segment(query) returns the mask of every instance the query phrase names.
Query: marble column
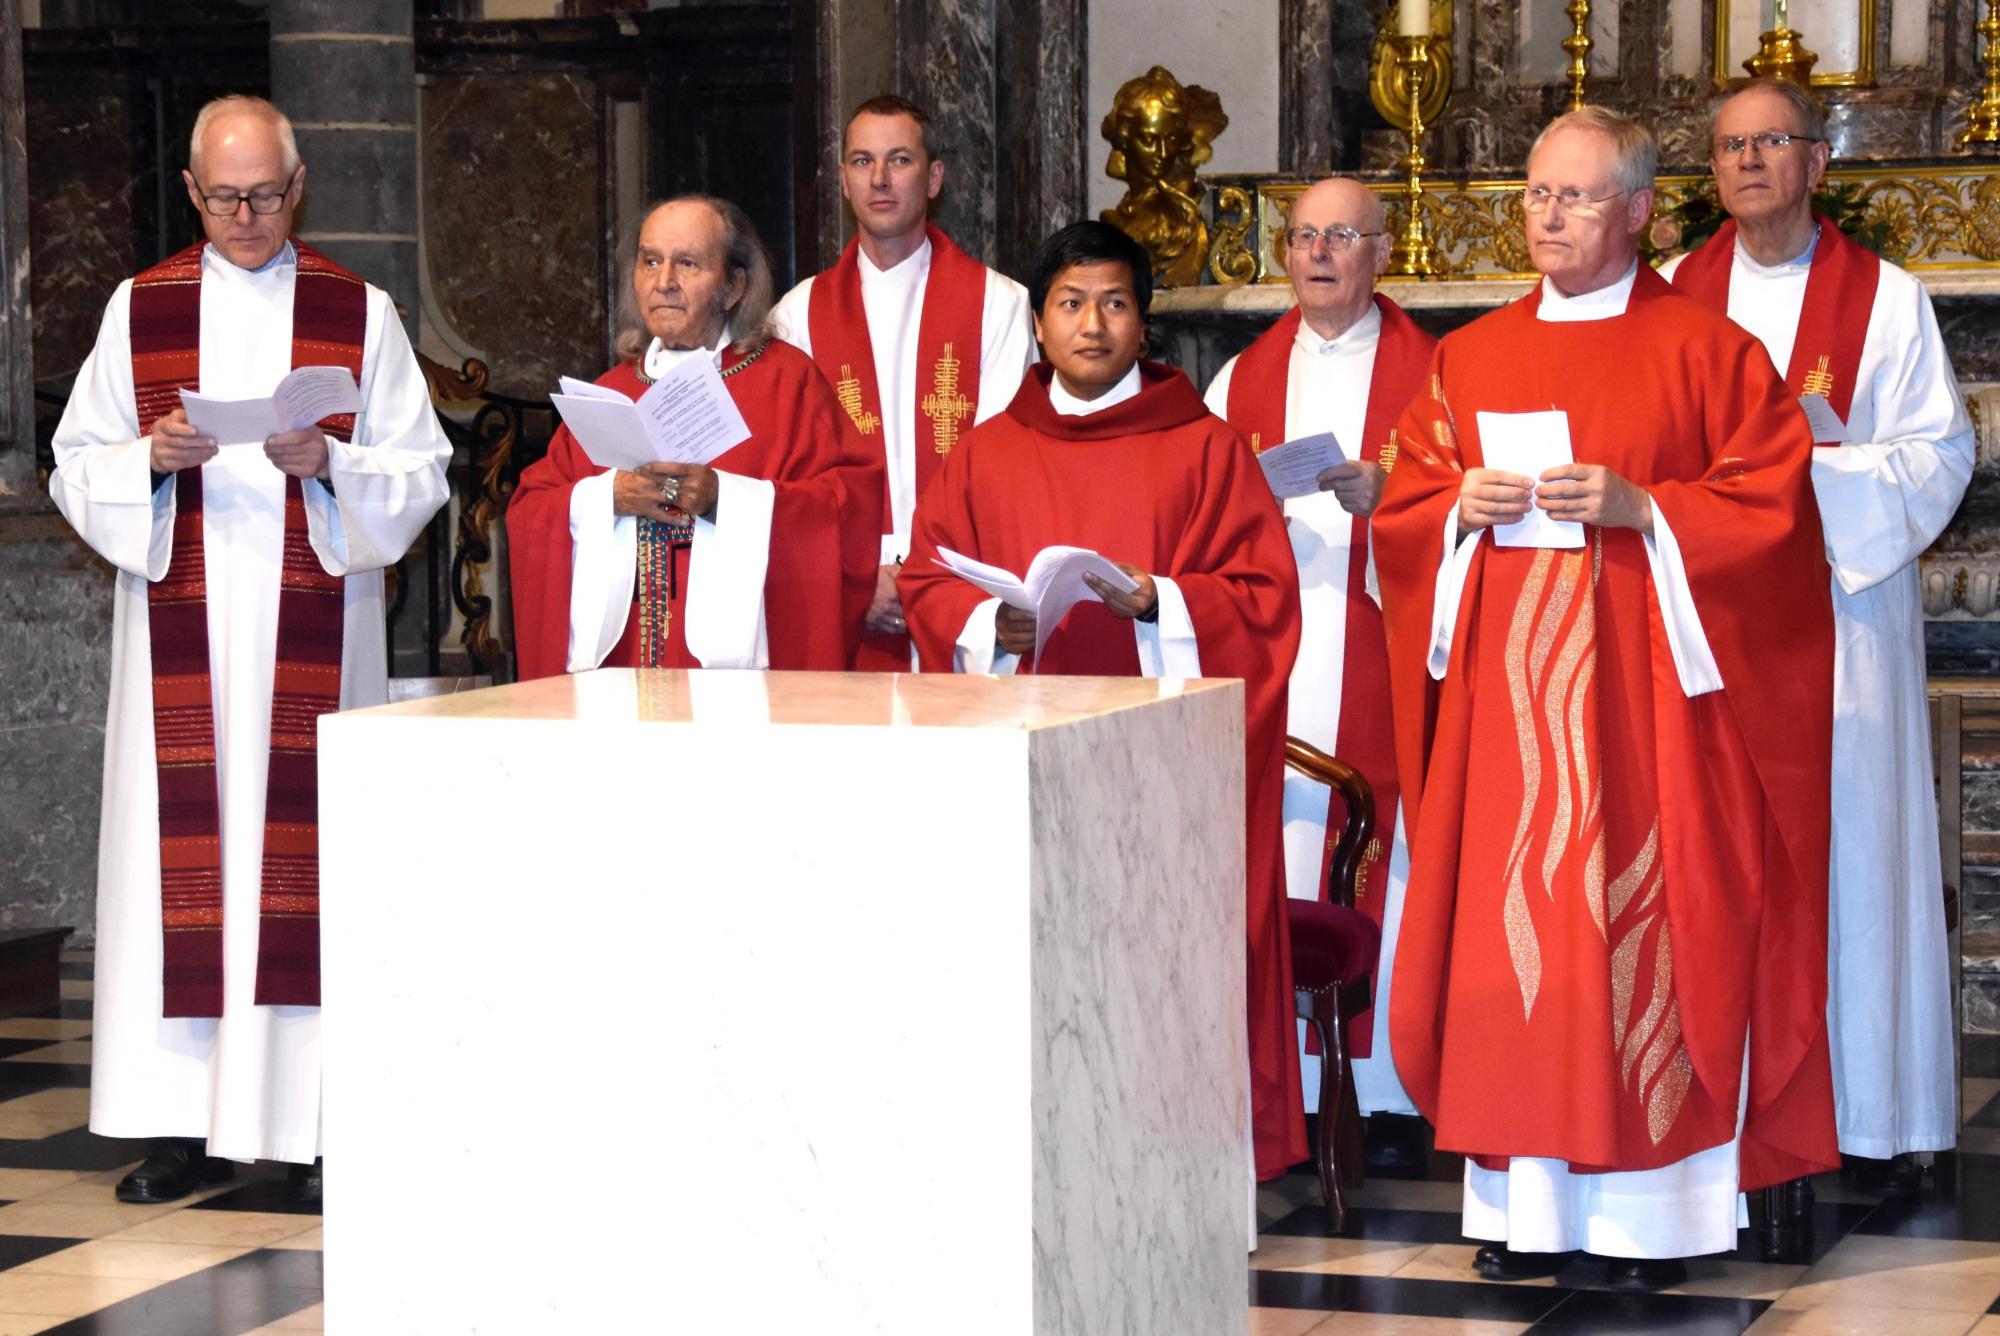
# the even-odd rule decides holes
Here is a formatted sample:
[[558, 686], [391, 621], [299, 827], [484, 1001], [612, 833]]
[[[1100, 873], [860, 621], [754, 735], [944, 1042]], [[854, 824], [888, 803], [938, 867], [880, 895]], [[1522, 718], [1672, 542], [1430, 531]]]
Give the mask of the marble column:
[[1041, 240], [1055, 229], [1086, 216], [1086, 163], [1097, 125], [1086, 105], [1086, 0], [997, 0], [997, 68], [995, 118], [999, 133], [992, 168], [996, 181], [1005, 183], [997, 209], [996, 267], [1024, 281]]
[[812, 52], [810, 96], [802, 86], [799, 142], [809, 147], [800, 157], [800, 177], [794, 194], [801, 217], [797, 264], [801, 278], [833, 263], [851, 229], [845, 211], [838, 168], [846, 119], [855, 104], [879, 93], [897, 91], [899, 25], [896, 0], [802, 0], [795, 49], [802, 66], [804, 53]]
[[993, 0], [933, 0], [903, 5], [903, 62], [911, 97], [931, 114], [935, 139], [947, 163], [945, 188], [933, 214], [938, 225], [972, 256], [990, 264], [994, 261], [997, 203], [996, 152], [995, 22]]
[[31, 491], [34, 478], [34, 443], [31, 350], [28, 291], [28, 243], [25, 112], [19, 0], [0, 0], [0, 501]]
[[306, 202], [299, 221], [301, 238], [389, 293], [405, 310], [404, 324], [414, 339], [419, 306], [418, 193], [413, 8], [406, 0], [271, 0], [270, 64], [273, 99], [292, 119], [301, 156], [307, 165]]
[[1280, 0], [1279, 167], [1281, 171], [1322, 175], [1330, 171], [1336, 162], [1337, 132], [1335, 104], [1336, 86], [1333, 0]]

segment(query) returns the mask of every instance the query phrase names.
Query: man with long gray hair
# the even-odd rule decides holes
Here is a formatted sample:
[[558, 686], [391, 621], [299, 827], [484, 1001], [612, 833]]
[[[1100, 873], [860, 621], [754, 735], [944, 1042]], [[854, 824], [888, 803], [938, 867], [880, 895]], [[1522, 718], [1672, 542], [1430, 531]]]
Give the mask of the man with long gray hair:
[[657, 205], [641, 221], [632, 267], [631, 296], [635, 321], [618, 347], [623, 360], [596, 382], [632, 397], [690, 357], [712, 359], [752, 434], [709, 464], [655, 463], [633, 471], [595, 466], [566, 427], [558, 432], [546, 457], [526, 470], [507, 514], [519, 667], [523, 679], [606, 666], [844, 670], [852, 658], [874, 582], [881, 466], [841, 424], [839, 403], [808, 357], [769, 334], [773, 288], [769, 261], [750, 221], [731, 202], [686, 195]]

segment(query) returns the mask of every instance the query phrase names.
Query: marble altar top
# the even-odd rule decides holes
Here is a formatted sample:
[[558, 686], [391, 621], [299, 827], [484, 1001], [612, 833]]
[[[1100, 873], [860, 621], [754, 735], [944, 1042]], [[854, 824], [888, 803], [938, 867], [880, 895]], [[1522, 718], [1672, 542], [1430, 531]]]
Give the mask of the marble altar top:
[[1181, 696], [1218, 690], [1242, 690], [1233, 680], [892, 674], [603, 669], [598, 671], [400, 702], [342, 714], [336, 718], [394, 717], [494, 721], [571, 721], [597, 723], [685, 723], [730, 727], [799, 726], [1043, 729]]

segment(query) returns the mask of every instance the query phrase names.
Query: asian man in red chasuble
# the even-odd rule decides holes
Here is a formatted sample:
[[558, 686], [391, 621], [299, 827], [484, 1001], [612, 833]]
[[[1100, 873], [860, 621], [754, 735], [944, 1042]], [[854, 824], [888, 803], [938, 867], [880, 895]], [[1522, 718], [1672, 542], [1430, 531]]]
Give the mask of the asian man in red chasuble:
[[[1248, 1014], [1256, 1168], [1260, 1177], [1275, 1177], [1306, 1155], [1285, 931], [1280, 827], [1286, 682], [1297, 650], [1300, 616], [1296, 569], [1280, 510], [1245, 440], [1206, 407], [1181, 371], [1140, 359], [1152, 283], [1148, 259], [1137, 243], [1108, 223], [1081, 221], [1048, 238], [1033, 268], [1030, 295], [1045, 362], [1031, 369], [1005, 412], [972, 429], [917, 505], [911, 555], [898, 580], [902, 601], [924, 672], [1241, 677], [1246, 683]], [[941, 548], [1019, 573], [1050, 544], [1092, 548], [1123, 570], [1137, 587], [1125, 593], [1095, 581], [1098, 599], [1074, 606], [1037, 654], [1035, 617], [1000, 603], [936, 563]]]

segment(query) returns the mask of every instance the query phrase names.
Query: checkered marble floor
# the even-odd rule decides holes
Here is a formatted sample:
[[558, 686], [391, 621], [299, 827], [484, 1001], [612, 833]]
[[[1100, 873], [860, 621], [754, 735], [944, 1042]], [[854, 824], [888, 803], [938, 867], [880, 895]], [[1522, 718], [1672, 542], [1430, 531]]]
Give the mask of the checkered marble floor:
[[[1811, 1264], [1783, 1265], [1760, 1261], [1752, 1230], [1742, 1231], [1734, 1254], [1691, 1260], [1686, 1285], [1658, 1294], [1628, 1294], [1604, 1288], [1604, 1263], [1583, 1259], [1553, 1279], [1511, 1283], [1484, 1281], [1470, 1269], [1477, 1245], [1458, 1233], [1463, 1160], [1438, 1154], [1420, 1179], [1371, 1178], [1358, 1195], [1359, 1221], [1350, 1238], [1329, 1237], [1316, 1178], [1297, 1173], [1264, 1187], [1259, 1196], [1260, 1248], [1250, 1257], [1251, 1336], [1346, 1336], [1505, 1336], [1525, 1332], [1591, 1333], [1786, 1334], [1793, 1336], [2000, 1336], [2000, 1078], [1964, 1081], [1965, 1149], [1938, 1157], [1920, 1200], [1888, 1204], [1852, 1191], [1834, 1174], [1818, 1179]], [[1975, 1054], [1968, 1040], [1967, 1070], [1991, 1067], [1995, 1053]]]
[[85, 1130], [90, 1059], [91, 969], [89, 953], [64, 954], [61, 1006], [37, 1016], [0, 1020], [0, 1336], [247, 1336], [322, 1330], [320, 1218], [288, 1204], [282, 1165], [240, 1169], [234, 1181], [167, 1206], [128, 1206], [113, 1199], [114, 1184], [144, 1155], [146, 1143], [96, 1137]]

